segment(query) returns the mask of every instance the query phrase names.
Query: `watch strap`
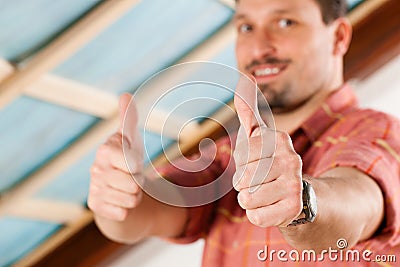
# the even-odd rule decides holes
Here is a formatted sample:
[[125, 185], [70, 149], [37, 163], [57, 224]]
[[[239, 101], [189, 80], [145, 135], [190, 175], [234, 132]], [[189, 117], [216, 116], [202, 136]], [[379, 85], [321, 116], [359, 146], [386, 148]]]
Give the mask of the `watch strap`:
[[306, 218], [302, 218], [294, 220], [287, 226], [295, 226], [301, 224], [305, 224], [309, 222]]
[[304, 210], [308, 208], [308, 204], [304, 202], [307, 202], [307, 195], [306, 191], [308, 186], [309, 185], [307, 181], [303, 180], [302, 179], [303, 187], [302, 196], [302, 200], [303, 208], [301, 213], [305, 214], [306, 216], [305, 218], [301, 218], [293, 220], [288, 226], [295, 226], [301, 224], [305, 224], [310, 222], [307, 218], [307, 216]]

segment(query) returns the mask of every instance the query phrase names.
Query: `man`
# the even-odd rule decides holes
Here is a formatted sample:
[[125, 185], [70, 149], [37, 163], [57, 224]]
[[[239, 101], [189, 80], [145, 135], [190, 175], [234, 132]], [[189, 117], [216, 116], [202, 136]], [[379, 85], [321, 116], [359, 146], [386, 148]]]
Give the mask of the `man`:
[[[380, 253], [399, 255], [400, 241], [400, 155], [399, 122], [390, 116], [375, 111], [359, 109], [350, 88], [343, 82], [343, 57], [347, 50], [351, 36], [351, 27], [345, 17], [345, 0], [238, 0], [234, 20], [237, 31], [236, 53], [239, 69], [249, 76], [253, 76], [271, 106], [276, 124], [276, 148], [273, 154], [260, 156], [257, 148], [271, 140], [272, 131], [256, 120], [255, 92], [238, 87], [239, 94], [235, 95], [235, 104], [241, 124], [236, 144], [230, 144], [228, 139], [219, 139], [216, 159], [211, 166], [197, 175], [206, 183], [214, 179], [226, 168], [231, 155], [226, 147], [234, 148], [235, 170], [231, 170], [235, 188], [216, 202], [196, 208], [183, 208], [166, 205], [143, 193], [138, 185], [134, 183], [125, 164], [121, 148], [122, 129], [112, 136], [99, 149], [91, 171], [92, 175], [88, 205], [94, 211], [97, 224], [104, 234], [115, 241], [133, 243], [149, 236], [158, 236], [179, 242], [190, 242], [202, 237], [206, 239], [203, 266], [279, 266], [287, 264], [297, 266], [346, 264], [339, 260], [327, 259], [328, 248], [338, 249], [337, 240], [346, 240], [347, 248], [370, 249], [373, 255], [348, 265], [371, 266], [374, 256]], [[313, 262], [288, 260], [292, 249], [299, 251], [312, 250], [325, 257], [323, 261]], [[273, 165], [254, 192], [250, 192], [251, 180], [261, 164], [274, 157]], [[189, 175], [169, 165], [159, 170], [169, 179], [179, 182]], [[138, 152], [135, 173], [140, 174], [142, 164], [140, 155], [141, 147], [134, 136], [123, 136]], [[121, 100], [121, 119], [130, 100], [130, 95], [122, 95]], [[282, 251], [279, 258], [270, 255], [271, 250]]]

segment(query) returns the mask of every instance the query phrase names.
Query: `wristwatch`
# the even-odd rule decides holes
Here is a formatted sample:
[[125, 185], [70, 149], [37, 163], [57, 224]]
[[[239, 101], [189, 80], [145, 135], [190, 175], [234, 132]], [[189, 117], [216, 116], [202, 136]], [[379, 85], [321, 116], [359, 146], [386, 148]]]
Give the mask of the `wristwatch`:
[[305, 216], [304, 218], [297, 219], [291, 222], [288, 226], [295, 226], [299, 224], [303, 224], [307, 223], [312, 222], [314, 221], [317, 214], [317, 204], [316, 195], [314, 190], [310, 183], [304, 180], [302, 181], [303, 185], [302, 198], [303, 204], [303, 208], [302, 212], [303, 214], [304, 212]]

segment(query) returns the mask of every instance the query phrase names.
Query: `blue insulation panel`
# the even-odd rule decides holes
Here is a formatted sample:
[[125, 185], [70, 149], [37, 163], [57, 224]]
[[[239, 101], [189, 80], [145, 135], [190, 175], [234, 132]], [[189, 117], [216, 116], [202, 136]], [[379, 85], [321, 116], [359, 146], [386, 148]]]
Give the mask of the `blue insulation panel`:
[[54, 70], [55, 74], [104, 89], [110, 92], [120, 93], [124, 91], [132, 91], [151, 75], [170, 65], [187, 53], [229, 21], [233, 13], [232, 10], [214, 0], [177, 0], [173, 2], [162, 0], [153, 0], [151, 1], [142, 1], [133, 9], [108, 29], [79, 51], [67, 61]]
[[18, 259], [23, 257], [33, 249], [44, 241], [62, 227], [61, 225], [45, 222], [31, 220], [13, 217], [0, 217], [0, 266], [9, 266], [15, 262]]
[[348, 5], [348, 9], [351, 10], [361, 3], [365, 1], [366, 0], [347, 0]]
[[35, 197], [39, 198], [55, 200], [75, 203], [85, 205], [87, 198], [90, 179], [90, 168], [95, 158], [95, 151], [92, 151], [63, 173], [57, 177], [44, 187], [35, 194]]
[[[213, 69], [210, 70], [209, 66], [205, 63], [204, 67], [200, 67], [194, 75], [191, 76], [194, 78], [188, 78], [189, 81], [196, 81], [198, 77], [207, 77], [208, 82], [214, 82], [223, 81], [223, 83], [228, 89], [215, 85], [200, 83], [193, 84], [177, 87], [170, 91], [160, 98], [154, 108], [165, 112], [175, 114], [182, 118], [188, 119], [197, 118], [196, 121], [202, 121], [205, 117], [209, 117], [219, 109], [226, 103], [233, 99], [233, 92], [235, 89], [237, 81], [234, 77], [220, 77], [225, 73], [212, 73]], [[236, 62], [234, 54], [234, 45], [232, 44], [209, 61], [226, 65], [227, 67], [236, 68]]]
[[28, 0], [15, 0], [11, 1], [7, 0], [0, 0], [0, 56], [8, 60], [16, 61], [20, 61], [29, 56], [39, 48], [44, 45], [86, 12], [96, 5], [101, 0], [91, 0], [87, 1], [77, 0]]
[[36, 100], [26, 97], [21, 97], [3, 109], [0, 114], [0, 192], [3, 192], [22, 180], [68, 146], [72, 142], [99, 120], [94, 117], [65, 108]]
[[[57, 74], [116, 92], [121, 92], [151, 75], [153, 71], [160, 69], [175, 61], [202, 41], [229, 20], [232, 11], [214, 0], [178, 1], [174, 4], [161, 0], [156, 3], [143, 1], [128, 14], [62, 65], [56, 70]], [[4, 108], [0, 114], [0, 146], [1, 150], [0, 161], [0, 192], [8, 189], [19, 182], [62, 150], [97, 122], [96, 118], [60, 107], [23, 97]]]

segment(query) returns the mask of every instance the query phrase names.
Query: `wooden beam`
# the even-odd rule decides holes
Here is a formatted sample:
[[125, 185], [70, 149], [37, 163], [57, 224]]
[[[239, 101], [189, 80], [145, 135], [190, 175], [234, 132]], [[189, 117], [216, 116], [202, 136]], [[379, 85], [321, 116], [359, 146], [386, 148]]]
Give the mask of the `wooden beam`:
[[39, 52], [23, 66], [2, 81], [0, 85], [0, 110], [6, 105], [21, 94], [22, 94], [25, 87], [41, 76], [46, 72], [52, 69], [68, 58], [114, 22], [140, 1], [138, 0], [111, 0], [107, 1], [103, 1], [82, 19], [77, 22]]
[[[176, 63], [180, 64], [188, 62], [201, 61], [206, 61], [211, 59], [216, 56], [233, 43], [236, 36], [232, 23], [229, 23], [223, 27], [214, 35], [205, 41], [182, 59]], [[168, 77], [153, 80], [151, 86], [148, 87], [152, 89], [145, 92], [141, 91], [135, 94], [135, 99], [139, 112], [141, 111], [150, 110], [154, 101], [166, 91], [165, 85], [166, 83], [164, 79], [168, 79], [168, 84], [172, 84], [175, 80], [177, 84], [182, 78], [190, 74], [189, 72], [181, 72], [173, 75], [168, 75]], [[160, 134], [162, 129], [162, 124], [168, 115], [159, 110], [155, 110], [153, 115], [155, 120], [145, 121], [146, 117], [141, 114], [143, 116], [139, 116], [139, 124], [142, 128], [147, 123], [146, 128], [151, 131]], [[177, 139], [178, 135], [176, 135], [176, 129], [164, 129], [165, 135], [172, 139]], [[186, 130], [197, 132], [197, 127], [195, 123], [188, 124]], [[175, 125], [182, 126], [182, 119], [177, 117], [175, 118], [169, 118], [171, 122], [175, 121]], [[185, 140], [187, 135], [184, 134], [179, 137], [181, 140]], [[193, 71], [190, 67], [188, 71]], [[192, 139], [189, 135], [187, 139]]]
[[59, 201], [53, 200], [34, 198], [24, 198], [17, 201], [13, 201], [12, 203], [3, 203], [0, 207], [0, 216], [11, 216], [52, 222], [60, 224], [69, 224], [74, 223], [79, 220], [80, 217], [83, 216], [86, 210], [82, 205], [78, 204]]
[[356, 25], [375, 11], [381, 6], [385, 4], [391, 0], [366, 0], [362, 2], [359, 5], [351, 11], [349, 13], [347, 16], [349, 19], [352, 25]]
[[[90, 86], [50, 74], [45, 74], [24, 89], [24, 94], [30, 97], [49, 102], [54, 104], [59, 105], [104, 119], [111, 117], [117, 113], [118, 109], [118, 99], [115, 95]], [[15, 68], [8, 62], [0, 58], [0, 80], [10, 75], [15, 72]]]
[[205, 61], [210, 60], [221, 52], [234, 42], [236, 36], [236, 32], [231, 21], [224, 26], [215, 34], [205, 41], [199, 46], [192, 51], [186, 56], [177, 62], [177, 64], [186, 62], [199, 61]]
[[[235, 117], [236, 117], [236, 113], [234, 110], [233, 100], [230, 103], [219, 110], [211, 116], [212, 119], [205, 120], [195, 132], [188, 131], [185, 135], [192, 138], [185, 138], [185, 142], [178, 143], [172, 146], [166, 151], [165, 150], [165, 155], [162, 155], [156, 159], [153, 163], [154, 166], [158, 166], [166, 163], [170, 160], [180, 156], [182, 154], [186, 154], [203, 139], [210, 136], [214, 134], [222, 129], [221, 125], [225, 125]], [[150, 168], [148, 171], [152, 171]]]
[[[81, 259], [84, 257], [92, 257], [94, 262], [99, 260], [96, 255], [101, 258], [114, 252], [118, 249], [124, 248], [124, 246], [117, 244], [106, 239], [97, 229], [95, 225], [92, 221], [92, 215], [88, 216], [85, 215], [79, 223], [72, 224], [54, 235], [54, 236], [37, 248], [29, 255], [18, 262], [16, 266], [46, 266], [48, 262], [60, 261], [56, 260], [60, 254], [71, 254], [70, 245], [66, 239], [73, 240], [74, 253]], [[82, 157], [86, 153], [117, 128], [119, 122], [117, 116], [102, 122], [96, 126], [70, 147], [37, 172], [32, 175], [29, 179], [0, 200], [0, 206], [2, 199], [9, 201], [27, 195], [31, 195], [44, 185], [50, 181], [57, 175], [64, 171], [71, 165]], [[232, 43], [235, 37], [235, 33], [230, 23], [181, 60], [179, 63], [193, 61], [208, 60], [215, 56]], [[80, 249], [76, 252], [76, 247], [82, 245], [81, 241], [82, 233], [79, 237], [75, 234], [80, 231], [87, 233], [85, 226], [89, 228], [90, 238], [90, 242], [98, 243], [101, 239], [99, 250], [103, 252], [103, 248], [107, 248], [104, 255], [100, 252], [94, 253], [96, 248], [92, 246], [87, 253], [81, 254], [87, 247]], [[148, 93], [144, 95], [136, 95], [136, 100], [139, 111], [142, 110], [141, 105], [145, 105], [154, 95], [149, 98]], [[77, 258], [63, 257], [61, 261], [69, 267], [71, 262], [76, 262]], [[57, 249], [63, 243], [67, 250]], [[187, 151], [191, 148], [187, 144], [183, 151]], [[151, 92], [151, 94], [159, 94], [159, 92]], [[208, 131], [212, 131], [210, 127], [206, 127]], [[51, 251], [56, 251], [53, 255]], [[185, 136], [181, 139], [185, 140]]]
[[[93, 149], [101, 140], [105, 139], [107, 135], [111, 134], [117, 127], [119, 122], [117, 116], [102, 122], [91, 130], [41, 169], [20, 185], [4, 196], [0, 201], [1, 206], [3, 201], [10, 204], [15, 203], [22, 197], [30, 196], [35, 192], [53, 179], [57, 175], [61, 173], [78, 160], [91, 149]], [[55, 245], [58, 245], [68, 237], [61, 232], [54, 235], [54, 239], [52, 238], [42, 246], [37, 248], [33, 254], [28, 256], [19, 263], [22, 267], [27, 262], [37, 261], [52, 249], [55, 249]], [[204, 60], [209, 56], [211, 57], [217, 54], [229, 44], [229, 39], [222, 38], [222, 44], [216, 45], [217, 49], [214, 48], [212, 44], [214, 42], [219, 42], [219, 38], [212, 38], [213, 42], [208, 41], [208, 49], [200, 48], [204, 54], [196, 52], [186, 57], [186, 60], [196, 59], [195, 58]], [[136, 98], [137, 103], [145, 103], [144, 99], [140, 98]], [[226, 29], [221, 32], [223, 33], [222, 37], [230, 34]], [[46, 251], [42, 251], [44, 247]]]
[[[353, 39], [348, 52], [344, 59], [344, 66], [345, 80], [356, 79], [363, 80], [387, 63], [396, 56], [400, 54], [400, 18], [399, 14], [400, 10], [400, 6], [398, 0], [369, 0], [364, 2], [368, 7], [368, 16], [365, 16], [361, 19], [357, 19], [357, 23], [353, 27]], [[371, 6], [376, 8], [373, 12]], [[360, 8], [365, 5], [363, 4]], [[354, 12], [356, 12], [357, 7]]]
[[199, 131], [200, 127], [198, 123], [194, 121], [186, 123], [186, 119], [180, 117], [176, 115], [172, 116], [166, 112], [155, 109], [153, 109], [149, 115], [145, 125], [146, 130], [162, 135], [169, 138], [173, 140], [179, 140], [184, 142], [193, 138], [191, 135]]
[[[22, 185], [10, 194], [15, 197], [30, 195], [47, 183], [55, 176], [63, 171], [74, 162], [73, 157], [77, 160], [86, 152], [88, 151], [96, 144], [107, 135], [114, 131], [118, 125], [118, 121], [115, 117], [101, 123], [101, 125], [97, 126], [48, 164], [36, 173]], [[222, 28], [219, 33], [215, 35], [180, 61], [184, 62], [196, 60], [206, 60], [211, 58], [227, 47], [235, 38], [234, 32], [231, 25]], [[73, 232], [77, 231], [85, 224], [78, 225], [72, 224], [59, 232], [41, 246], [37, 248], [34, 252], [20, 261], [16, 266], [21, 266], [32, 265], [32, 263], [37, 262], [71, 236]], [[115, 249], [123, 246], [120, 245], [115, 246], [113, 242], [108, 241], [104, 243]], [[145, 102], [140, 98], [135, 100], [139, 103]], [[9, 201], [11, 195], [2, 198]], [[87, 217], [86, 224], [92, 220]], [[100, 239], [106, 239], [102, 235]], [[97, 229], [97, 236], [100, 235]], [[89, 226], [94, 227], [93, 223]]]
[[4, 80], [7, 76], [9, 76], [15, 72], [15, 67], [12, 65], [7, 61], [1, 58], [0, 59], [0, 81]]
[[[36, 251], [13, 267], [18, 267], [33, 266], [31, 267], [47, 266], [68, 267], [72, 266], [89, 267], [98, 265], [100, 259], [102, 259], [117, 251], [120, 253], [131, 246], [122, 245], [111, 241], [102, 235], [96, 226], [94, 222], [90, 220], [86, 220], [86, 223], [81, 223], [80, 228], [79, 235], [66, 235], [63, 239], [64, 242], [57, 242], [57, 239], [51, 238], [47, 244]], [[66, 228], [63, 232], [71, 227]], [[74, 246], [74, 250], [70, 248]], [[55, 257], [51, 255], [57, 255]]]
[[219, 0], [219, 2], [220, 2], [226, 6], [234, 10], [235, 10], [236, 6], [235, 0]]
[[28, 96], [62, 106], [97, 117], [105, 119], [110, 118], [118, 112], [118, 97], [115, 95], [90, 86], [86, 85], [54, 75], [45, 75], [29, 86], [25, 87], [24, 93]]

